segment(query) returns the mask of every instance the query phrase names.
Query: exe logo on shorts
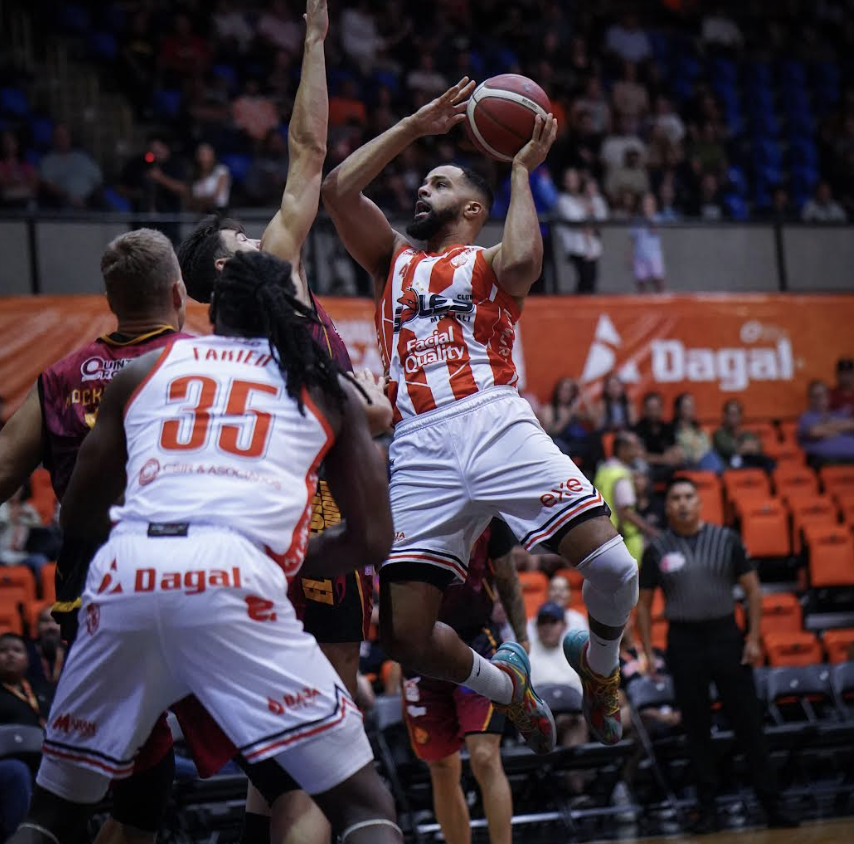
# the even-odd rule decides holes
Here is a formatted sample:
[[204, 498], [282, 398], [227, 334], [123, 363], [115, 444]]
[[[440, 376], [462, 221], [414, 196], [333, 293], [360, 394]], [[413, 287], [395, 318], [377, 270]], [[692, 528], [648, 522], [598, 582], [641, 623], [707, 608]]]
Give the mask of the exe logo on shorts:
[[546, 507], [552, 507], [570, 497], [584, 492], [585, 488], [582, 482], [576, 478], [571, 478], [566, 481], [553, 488], [547, 493], [540, 496], [541, 503]]
[[51, 724], [51, 729], [69, 735], [73, 733], [77, 733], [82, 737], [90, 738], [95, 736], [97, 732], [97, 726], [94, 722], [76, 717], [69, 713], [64, 713], [57, 716]]
[[298, 709], [307, 707], [320, 693], [317, 688], [304, 687], [301, 691], [295, 694], [286, 694], [279, 700], [268, 697], [268, 707], [269, 711], [276, 715], [282, 715], [289, 709]]
[[402, 296], [397, 300], [398, 306], [395, 310], [394, 325], [393, 329], [396, 334], [402, 326], [413, 319], [445, 316], [450, 313], [459, 314], [466, 314], [474, 312], [474, 305], [472, 301], [459, 298], [450, 299], [440, 294], [418, 294], [410, 287], [404, 291]]

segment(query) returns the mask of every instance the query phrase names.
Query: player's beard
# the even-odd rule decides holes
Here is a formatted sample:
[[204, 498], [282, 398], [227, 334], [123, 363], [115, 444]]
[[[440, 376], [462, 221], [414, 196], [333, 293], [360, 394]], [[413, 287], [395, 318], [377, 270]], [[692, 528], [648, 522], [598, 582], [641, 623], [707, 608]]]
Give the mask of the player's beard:
[[458, 208], [447, 207], [439, 211], [432, 208], [423, 218], [413, 220], [406, 228], [407, 234], [419, 241], [428, 241], [441, 231], [444, 226], [457, 218]]

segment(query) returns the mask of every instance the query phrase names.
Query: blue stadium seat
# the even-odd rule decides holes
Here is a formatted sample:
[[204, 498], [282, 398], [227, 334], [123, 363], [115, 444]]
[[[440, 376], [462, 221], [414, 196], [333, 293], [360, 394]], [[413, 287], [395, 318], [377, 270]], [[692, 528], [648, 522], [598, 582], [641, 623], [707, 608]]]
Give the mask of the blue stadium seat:
[[89, 10], [83, 6], [72, 4], [60, 4], [58, 20], [61, 28], [79, 35], [83, 35], [89, 32], [91, 28], [91, 22]]
[[215, 64], [210, 70], [215, 77], [226, 80], [230, 92], [236, 92], [238, 85], [238, 79], [236, 71], [231, 65], [223, 64]]
[[713, 79], [721, 79], [731, 84], [736, 84], [738, 74], [736, 64], [732, 59], [718, 57], [711, 60], [709, 69]]
[[35, 168], [39, 167], [41, 160], [41, 153], [31, 148], [27, 148], [23, 154], [23, 158]]
[[10, 87], [0, 88], [0, 113], [10, 117], [25, 118], [29, 115], [30, 111], [29, 103], [26, 95], [24, 91], [18, 88]]
[[790, 141], [789, 154], [791, 164], [805, 166], [817, 169], [818, 165], [818, 154], [815, 142], [811, 139], [794, 139]]
[[757, 139], [754, 143], [754, 160], [760, 165], [770, 165], [778, 168], [782, 166], [782, 154], [779, 146], [775, 141], [768, 139]]
[[234, 183], [241, 184], [245, 179], [248, 173], [252, 163], [252, 157], [245, 154], [234, 153], [232, 154], [226, 154], [221, 156], [221, 161], [229, 168]]
[[152, 107], [156, 116], [166, 119], [177, 119], [181, 113], [182, 103], [182, 96], [181, 92], [177, 90], [161, 89], [156, 89], [153, 94], [152, 101]]
[[132, 211], [132, 206], [130, 201], [126, 198], [118, 194], [114, 188], [105, 185], [103, 192], [103, 197], [109, 209], [116, 212], [128, 213]]
[[658, 30], [651, 30], [647, 33], [651, 44], [656, 63], [663, 69], [667, 66], [670, 56], [670, 46], [667, 34]]
[[770, 139], [778, 135], [780, 130], [780, 126], [779, 122], [772, 112], [767, 112], [759, 110], [751, 112], [750, 119], [750, 127], [755, 138], [762, 139]]
[[743, 221], [748, 219], [749, 213], [747, 204], [743, 197], [734, 193], [730, 193], [723, 196], [723, 203], [729, 217], [736, 221]]
[[118, 45], [116, 39], [111, 33], [105, 32], [95, 32], [90, 35], [88, 39], [88, 47], [90, 52], [96, 59], [108, 62], [114, 61], [118, 55]]
[[737, 195], [744, 196], [747, 192], [747, 180], [744, 172], [742, 168], [733, 164], [727, 171], [727, 179], [730, 189]]
[[386, 87], [393, 95], [396, 95], [399, 89], [400, 83], [398, 74], [393, 71], [378, 69], [372, 73], [372, 80], [376, 88]]
[[806, 84], [806, 68], [802, 62], [788, 59], [781, 62], [779, 67], [780, 77], [785, 87], [804, 87]]
[[49, 117], [41, 116], [33, 117], [30, 123], [30, 134], [33, 142], [36, 148], [42, 150], [46, 150], [51, 146], [52, 142], [54, 123]]

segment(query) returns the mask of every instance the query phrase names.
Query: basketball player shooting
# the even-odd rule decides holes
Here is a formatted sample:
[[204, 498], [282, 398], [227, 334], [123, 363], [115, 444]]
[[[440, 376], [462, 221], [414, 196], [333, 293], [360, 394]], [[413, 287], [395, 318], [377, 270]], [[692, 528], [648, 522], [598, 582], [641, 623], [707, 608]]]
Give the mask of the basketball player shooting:
[[456, 165], [439, 166], [428, 173], [419, 189], [407, 235], [425, 245], [421, 249], [391, 227], [381, 210], [361, 193], [395, 157], [420, 137], [445, 133], [462, 122], [474, 83], [467, 78], [351, 155], [325, 178], [323, 200], [350, 255], [374, 277], [378, 336], [389, 375], [389, 396], [394, 407], [395, 434], [389, 453], [391, 468], [390, 493], [395, 533], [391, 554], [381, 568], [381, 636], [388, 655], [416, 673], [464, 685], [502, 706], [532, 749], [543, 754], [554, 748], [555, 734], [552, 713], [530, 685], [530, 665], [521, 646], [504, 643], [491, 661], [482, 658], [437, 619], [444, 589], [455, 579], [464, 580], [472, 544], [493, 516], [501, 516], [528, 550], [539, 544], [562, 556], [585, 576], [583, 593], [590, 617], [590, 634], [572, 634], [563, 649], [584, 685], [584, 712], [594, 735], [606, 745], [621, 738], [618, 654], [620, 636], [638, 595], [636, 564], [610, 522], [606, 503], [568, 457], [559, 451], [516, 390], [517, 375], [512, 357], [514, 332], [526, 296], [542, 270], [543, 244], [528, 175], [544, 161], [558, 133], [552, 114], [537, 113], [531, 138], [512, 158], [510, 202], [501, 243], [488, 249], [472, 245], [490, 214], [491, 190], [479, 175]]

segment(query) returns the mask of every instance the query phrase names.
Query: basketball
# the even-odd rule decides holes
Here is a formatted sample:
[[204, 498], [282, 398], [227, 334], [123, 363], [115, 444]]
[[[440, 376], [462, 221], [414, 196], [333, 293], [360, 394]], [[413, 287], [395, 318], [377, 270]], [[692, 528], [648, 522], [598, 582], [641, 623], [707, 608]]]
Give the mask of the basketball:
[[514, 74], [502, 74], [488, 79], [478, 85], [470, 97], [467, 107], [466, 131], [470, 139], [479, 150], [490, 157], [499, 161], [509, 162], [522, 147], [531, 139], [536, 114], [544, 117], [551, 109], [549, 98], [540, 86], [525, 76]]

